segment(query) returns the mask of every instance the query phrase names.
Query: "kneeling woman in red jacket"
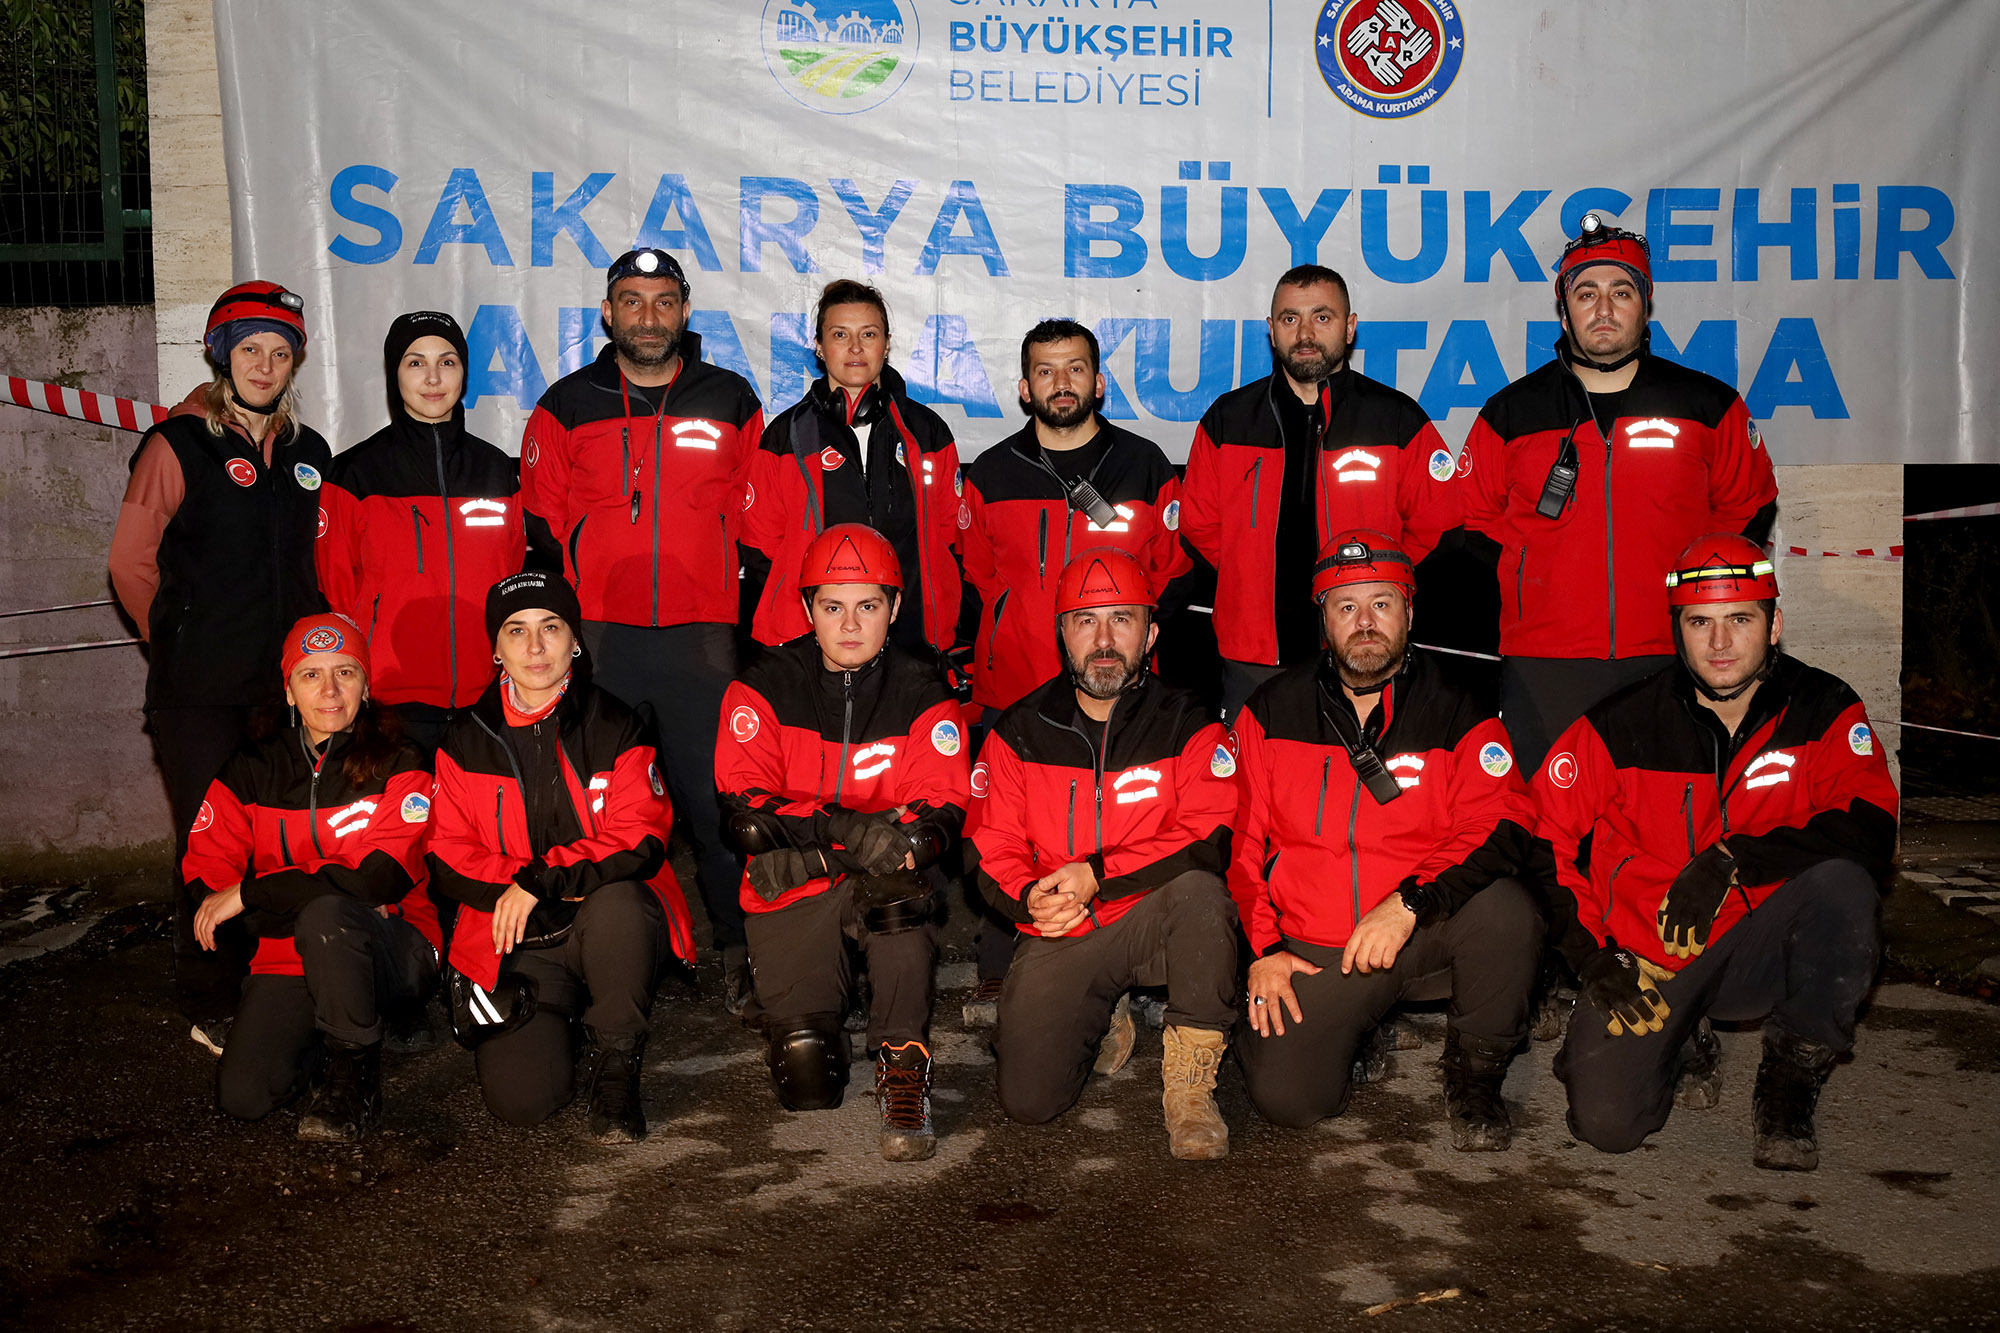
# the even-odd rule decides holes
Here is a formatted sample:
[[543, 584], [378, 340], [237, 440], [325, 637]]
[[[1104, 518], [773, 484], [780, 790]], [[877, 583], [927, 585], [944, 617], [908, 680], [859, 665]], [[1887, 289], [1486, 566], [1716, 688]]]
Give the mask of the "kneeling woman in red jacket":
[[430, 859], [435, 890], [460, 904], [449, 956], [454, 1027], [474, 1052], [482, 1094], [492, 1114], [514, 1125], [538, 1124], [572, 1100], [577, 1080], [570, 1024], [582, 1020], [590, 1131], [600, 1142], [636, 1142], [646, 1134], [639, 1082], [654, 992], [669, 953], [693, 960], [688, 908], [665, 858], [673, 818], [655, 751], [632, 710], [588, 680], [576, 631], [582, 619], [575, 592], [558, 573], [529, 572], [502, 579], [488, 593], [484, 619], [501, 673], [479, 700], [447, 726], [437, 757], [436, 821]]
[[368, 698], [369, 647], [356, 624], [330, 613], [299, 619], [283, 640], [282, 672], [297, 723], [236, 753], [211, 784], [190, 830], [183, 874], [198, 903], [193, 929], [202, 949], [214, 949], [218, 925], [241, 914], [258, 944], [219, 1068], [218, 1103], [228, 1115], [259, 1120], [303, 1090], [322, 1042], [327, 1056], [325, 1077], [298, 1129], [301, 1140], [355, 1142], [371, 1130], [380, 1112], [379, 1069], [385, 1003], [425, 995], [437, 977], [439, 924], [423, 888], [432, 779], [394, 721]]

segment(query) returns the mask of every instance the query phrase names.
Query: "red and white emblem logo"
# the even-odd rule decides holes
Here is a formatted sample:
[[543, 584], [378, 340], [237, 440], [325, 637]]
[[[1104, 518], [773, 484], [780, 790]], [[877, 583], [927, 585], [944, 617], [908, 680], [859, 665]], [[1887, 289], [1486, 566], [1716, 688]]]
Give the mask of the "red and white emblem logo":
[[523, 464], [531, 469], [536, 466], [539, 456], [538, 442], [531, 437], [527, 442], [522, 457]]
[[1548, 762], [1546, 771], [1551, 782], [1558, 788], [1567, 789], [1573, 786], [1577, 776], [1576, 760], [1571, 752], [1562, 752], [1552, 757]]
[[984, 798], [987, 794], [990, 782], [990, 769], [984, 761], [973, 765], [970, 778], [970, 792], [974, 798]]
[[837, 449], [830, 445], [822, 450], [820, 457], [822, 469], [829, 472], [837, 470], [844, 464], [845, 456]]
[[240, 486], [245, 487], [253, 486], [257, 479], [257, 472], [255, 467], [249, 460], [241, 458], [232, 458], [226, 466], [226, 471], [231, 480]]
[[302, 646], [308, 654], [337, 651], [343, 646], [344, 638], [338, 631], [329, 626], [319, 626], [308, 632], [302, 640]]
[[214, 818], [214, 813], [210, 803], [204, 800], [199, 809], [197, 815], [191, 826], [191, 832], [198, 833], [203, 831], [210, 827]]
[[747, 743], [757, 734], [760, 724], [758, 715], [753, 708], [743, 705], [734, 709], [730, 716], [730, 724], [731, 732], [739, 742]]
[[328, 518], [324, 508], [320, 507], [317, 511], [317, 527], [316, 538], [324, 537], [328, 526]]

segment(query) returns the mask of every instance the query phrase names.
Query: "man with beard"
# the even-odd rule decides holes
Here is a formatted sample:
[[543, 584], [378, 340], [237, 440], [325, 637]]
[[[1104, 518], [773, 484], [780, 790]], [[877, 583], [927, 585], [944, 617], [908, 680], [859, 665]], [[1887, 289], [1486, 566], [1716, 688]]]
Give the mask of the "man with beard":
[[[1105, 390], [1096, 338], [1088, 328], [1068, 319], [1048, 319], [1034, 326], [1023, 339], [1018, 393], [1029, 422], [1017, 433], [986, 450], [966, 470], [958, 515], [965, 580], [960, 624], [977, 629], [971, 667], [973, 704], [998, 711], [1022, 698], [1061, 669], [1058, 649], [1049, 632], [1057, 580], [1077, 550], [1103, 544], [1134, 554], [1146, 576], [1148, 603], [1166, 608], [1183, 599], [1167, 585], [1192, 566], [1177, 542], [1179, 480], [1157, 444], [1107, 422], [1096, 410]], [[990, 1024], [1012, 949], [1014, 933], [989, 915], [976, 935], [979, 985], [965, 1011], [968, 1023]]]
[[1535, 900], [1520, 879], [1530, 848], [1533, 808], [1502, 725], [1442, 659], [1410, 647], [1415, 570], [1407, 554], [1384, 534], [1355, 529], [1336, 536], [1315, 564], [1311, 586], [1325, 646], [1319, 660], [1293, 665], [1253, 693], [1236, 721], [1239, 849], [1228, 871], [1230, 888], [1256, 960], [1249, 970], [1247, 1015], [1235, 1044], [1252, 1101], [1268, 1120], [1301, 1129], [1346, 1109], [1352, 1061], [1363, 1035], [1404, 999], [1451, 999], [1442, 1067], [1452, 1146], [1463, 1151], [1502, 1151], [1511, 1145], [1511, 1124], [1500, 1091], [1513, 1050], [1528, 1031], [1529, 997], [1543, 934]]
[[735, 373], [701, 362], [700, 336], [687, 330], [689, 285], [677, 260], [662, 250], [638, 249], [621, 256], [610, 268], [600, 317], [612, 340], [593, 362], [556, 382], [546, 391], [526, 427], [521, 448], [523, 506], [564, 542], [566, 573], [577, 589], [597, 683], [655, 720], [673, 810], [695, 846], [698, 884], [725, 967], [725, 1005], [739, 1013], [749, 992], [742, 910], [736, 898], [742, 865], [723, 842], [713, 777], [716, 724], [724, 691], [735, 673], [739, 572], [737, 541], [748, 473], [762, 430], [761, 409], [753, 389]]
[[1761, 1021], [1763, 1054], [1752, 1095], [1756, 1167], [1811, 1171], [1819, 1161], [1813, 1112], [1831, 1064], [1852, 1046], [1856, 1014], [1872, 982], [1878, 955], [1879, 890], [1895, 848], [1897, 795], [1861, 701], [1844, 681], [1783, 655], [1773, 564], [1755, 543], [1727, 531], [1702, 537], [1682, 551], [1664, 582], [1675, 664], [1597, 704], [1561, 734], [1535, 779], [1542, 878], [1554, 895], [1551, 937], [1581, 978], [1581, 996], [1554, 1071], [1568, 1086], [1570, 1128], [1577, 1138], [1607, 1152], [1630, 1152], [1665, 1124], [1673, 1107], [1713, 1108], [1720, 1095], [1720, 1047], [1708, 1020]]
[[1539, 767], [1551, 741], [1594, 702], [1672, 663], [1673, 648], [1659, 574], [1688, 542], [1703, 533], [1726, 529], [1761, 542], [1770, 529], [1777, 493], [1772, 465], [1741, 397], [1724, 382], [1649, 352], [1653, 283], [1645, 238], [1607, 225], [1591, 213], [1559, 261], [1554, 293], [1562, 330], [1553, 359], [1492, 396], [1474, 423], [1461, 458], [1464, 523], [1499, 544], [1501, 708], [1525, 771]]
[[1000, 715], [974, 772], [972, 826], [979, 885], [994, 906], [1018, 924], [1023, 939], [1000, 997], [996, 1049], [998, 1092], [1004, 1112], [1021, 1123], [1044, 1124], [1073, 1106], [1091, 1072], [1114, 1073], [1133, 1050], [1129, 1015], [1113, 1028], [1114, 1005], [1132, 985], [1165, 985], [1168, 994], [1163, 1061], [1163, 1106], [1173, 1157], [1210, 1160], [1227, 1154], [1228, 1131], [1213, 1101], [1216, 1071], [1235, 1015], [1236, 915], [1222, 881], [1236, 799], [1228, 738], [1191, 696], [1163, 685], [1145, 666], [1156, 636], [1151, 575], [1130, 552], [1102, 546], [1079, 551], [1057, 579], [1053, 614], [1065, 669]]
[[1359, 527], [1387, 533], [1417, 562], [1461, 519], [1452, 456], [1422, 409], [1410, 396], [1352, 370], [1349, 358], [1357, 324], [1342, 275], [1316, 264], [1292, 268], [1277, 281], [1267, 325], [1276, 367], [1271, 375], [1221, 395], [1202, 418], [1191, 446], [1182, 494], [1181, 535], [1185, 545], [1217, 570], [1213, 625], [1223, 660], [1223, 713], [1232, 720], [1253, 689], [1289, 665], [1314, 662], [1320, 651], [1320, 627], [1309, 593], [1315, 557], [1335, 533]]
[[1174, 533], [1179, 524], [1178, 483], [1173, 467], [1156, 444], [1110, 423], [1096, 412], [1105, 389], [1095, 335], [1075, 321], [1050, 319], [1037, 324], [1023, 339], [1018, 393], [1029, 422], [1017, 433], [989, 448], [965, 470], [965, 489], [959, 514], [969, 598], [976, 598], [978, 633], [972, 665], [973, 702], [996, 710], [1010, 705], [1055, 673], [1061, 665], [1048, 631], [1057, 579], [1078, 549], [1105, 544], [1132, 552], [1146, 573], [1150, 599], [1157, 601], [1169, 581], [1190, 567]]

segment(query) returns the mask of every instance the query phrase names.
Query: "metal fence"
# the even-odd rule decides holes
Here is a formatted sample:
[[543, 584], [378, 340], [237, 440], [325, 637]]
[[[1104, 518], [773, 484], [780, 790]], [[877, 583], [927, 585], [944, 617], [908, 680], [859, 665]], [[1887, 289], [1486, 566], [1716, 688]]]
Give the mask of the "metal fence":
[[0, 40], [0, 306], [142, 304], [153, 299], [143, 0], [0, 0], [7, 38]]

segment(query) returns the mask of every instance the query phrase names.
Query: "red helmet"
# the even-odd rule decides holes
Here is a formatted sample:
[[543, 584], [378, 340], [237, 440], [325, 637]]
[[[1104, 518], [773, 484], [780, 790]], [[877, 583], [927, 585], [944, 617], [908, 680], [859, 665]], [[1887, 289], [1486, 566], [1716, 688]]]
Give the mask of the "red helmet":
[[1150, 580], [1137, 559], [1127, 551], [1117, 547], [1099, 546], [1079, 551], [1065, 567], [1059, 579], [1056, 595], [1056, 612], [1058, 616], [1072, 611], [1097, 607], [1138, 605], [1153, 608], [1157, 604]]
[[1666, 577], [1669, 607], [1756, 601], [1778, 598], [1773, 563], [1756, 543], [1737, 533], [1718, 533], [1700, 537], [1683, 551]]
[[1575, 272], [1592, 265], [1610, 263], [1626, 269], [1638, 284], [1642, 297], [1651, 302], [1653, 290], [1649, 248], [1643, 236], [1608, 225], [1595, 213], [1587, 213], [1582, 220], [1579, 236], [1567, 244], [1559, 261], [1555, 282], [1555, 290], [1559, 306]]
[[844, 523], [828, 528], [816, 537], [806, 550], [800, 570], [798, 585], [801, 589], [827, 584], [872, 583], [899, 590], [904, 586], [899, 561], [889, 541], [873, 528], [862, 523]]
[[1415, 590], [1414, 565], [1394, 540], [1379, 532], [1361, 529], [1355, 529], [1338, 534], [1322, 550], [1314, 570], [1311, 593], [1317, 604], [1334, 588], [1346, 585], [1380, 582], [1391, 583], [1401, 588], [1406, 598], [1412, 598]]
[[289, 328], [296, 332], [298, 349], [303, 350], [307, 339], [303, 310], [303, 299], [278, 284], [264, 281], [251, 281], [232, 286], [216, 300], [208, 316], [203, 342], [211, 342], [218, 330], [238, 320], [266, 321]]

